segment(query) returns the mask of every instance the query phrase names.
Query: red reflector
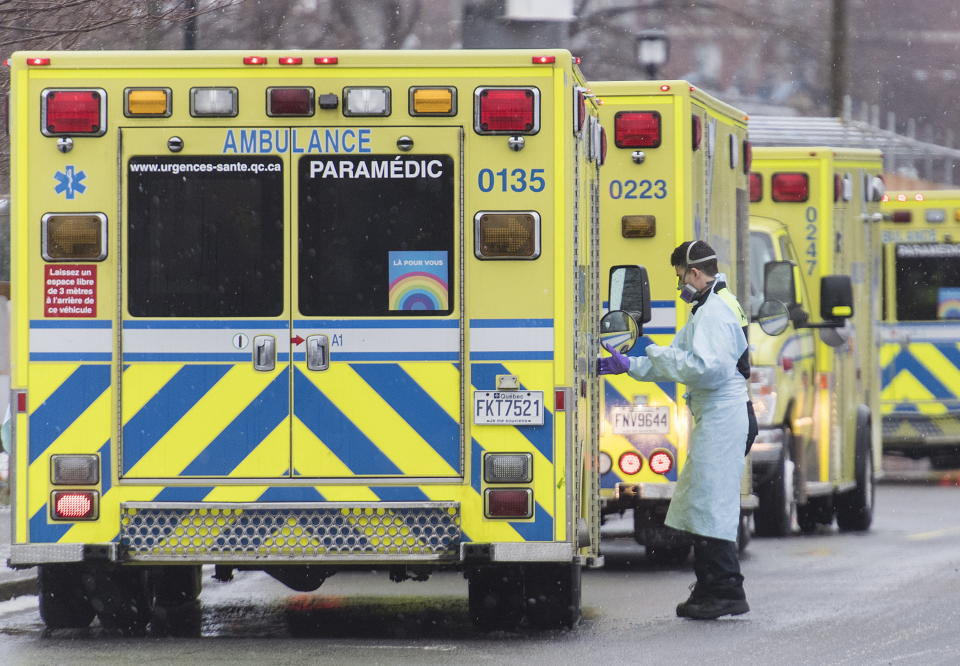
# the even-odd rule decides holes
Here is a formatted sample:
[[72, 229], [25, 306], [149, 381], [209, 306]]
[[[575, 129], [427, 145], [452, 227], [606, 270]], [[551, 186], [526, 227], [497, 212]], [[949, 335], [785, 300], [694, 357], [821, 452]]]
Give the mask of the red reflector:
[[95, 491], [56, 491], [54, 495], [54, 518], [75, 520], [94, 517], [95, 505]]
[[526, 489], [494, 489], [487, 491], [488, 517], [520, 518], [531, 516], [530, 505], [530, 492]]
[[533, 56], [532, 59], [533, 64], [554, 64], [556, 59], [555, 56]]
[[278, 60], [280, 65], [301, 65], [303, 61], [302, 57], [282, 57]]
[[781, 366], [784, 371], [790, 371], [793, 369], [794, 363], [792, 358], [784, 356], [781, 360]]
[[313, 114], [313, 90], [309, 88], [269, 88], [268, 93], [269, 116], [308, 116]]
[[601, 150], [600, 159], [600, 164], [601, 166], [605, 164], [607, 153], [608, 147], [607, 136], [605, 128], [601, 126], [600, 137], [600, 146]]
[[674, 465], [674, 460], [670, 453], [664, 450], [660, 450], [652, 453], [649, 460], [650, 469], [654, 472], [661, 475], [666, 474], [672, 470]]
[[565, 411], [565, 391], [561, 389], [557, 389], [555, 392], [555, 411]]
[[763, 177], [755, 171], [750, 171], [750, 202], [755, 203], [759, 201], [763, 198]]
[[907, 210], [895, 210], [892, 215], [892, 221], [899, 223], [908, 223], [912, 221], [912, 215], [911, 211]]
[[575, 130], [578, 134], [582, 130], [585, 122], [586, 114], [586, 101], [585, 92], [582, 90], [577, 90], [576, 94], [577, 98], [577, 116], [575, 122]]
[[319, 65], [333, 65], [338, 64], [338, 57], [325, 56], [314, 58], [314, 64]]
[[773, 175], [772, 179], [771, 192], [773, 200], [779, 202], [802, 202], [807, 201], [809, 194], [809, 179], [807, 173], [778, 173]]
[[749, 173], [752, 165], [752, 142], [745, 140], [742, 145], [743, 145], [743, 171], [745, 174]]
[[698, 150], [702, 141], [702, 119], [697, 115], [692, 115], [692, 150]]
[[529, 89], [484, 89], [479, 94], [479, 130], [491, 132], [528, 132], [534, 130], [535, 124], [535, 116], [536, 98], [533, 91]]
[[579, 65], [582, 64], [583, 60], [584, 59], [580, 56], [575, 56], [574, 59], [575, 64]]
[[16, 408], [18, 413], [26, 413], [27, 409], [27, 395], [25, 392], [17, 393], [17, 399]]
[[620, 148], [651, 148], [658, 147], [661, 142], [661, 120], [660, 113], [656, 111], [632, 112], [623, 111], [616, 114], [615, 119], [615, 145]]
[[618, 460], [618, 466], [624, 474], [633, 475], [639, 472], [642, 468], [643, 460], [639, 454], [633, 451], [627, 451], [620, 456]]
[[51, 64], [50, 58], [42, 57], [36, 57], [34, 58], [28, 58], [26, 61], [27, 65], [34, 66], [46, 66]]
[[660, 87], [660, 90], [666, 92], [670, 90], [671, 89], [670, 85], [666, 84], [662, 84]]
[[842, 193], [843, 186], [843, 182], [842, 177], [838, 174], [834, 174], [834, 201], [836, 202], [840, 200]]
[[102, 94], [98, 91], [92, 90], [56, 90], [46, 92], [45, 101], [45, 128], [47, 133], [54, 134], [102, 134], [101, 119]]
[[243, 64], [248, 65], [263, 65], [267, 64], [267, 58], [260, 56], [248, 56], [243, 58]]

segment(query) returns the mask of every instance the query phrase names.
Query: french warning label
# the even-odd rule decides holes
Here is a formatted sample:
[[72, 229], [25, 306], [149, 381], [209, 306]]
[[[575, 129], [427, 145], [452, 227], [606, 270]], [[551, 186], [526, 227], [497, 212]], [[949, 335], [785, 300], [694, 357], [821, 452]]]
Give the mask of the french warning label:
[[58, 264], [45, 266], [45, 298], [44, 317], [96, 317], [96, 265], [76, 265]]

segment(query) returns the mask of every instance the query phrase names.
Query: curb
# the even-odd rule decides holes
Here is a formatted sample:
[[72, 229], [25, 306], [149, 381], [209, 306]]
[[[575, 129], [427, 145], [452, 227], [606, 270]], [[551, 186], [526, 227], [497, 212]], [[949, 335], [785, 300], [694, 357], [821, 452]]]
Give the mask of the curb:
[[0, 581], [0, 602], [6, 601], [19, 596], [37, 594], [37, 576], [35, 568], [30, 568], [32, 569], [19, 571], [9, 570], [5, 572], [0, 570], [0, 576], [6, 579]]

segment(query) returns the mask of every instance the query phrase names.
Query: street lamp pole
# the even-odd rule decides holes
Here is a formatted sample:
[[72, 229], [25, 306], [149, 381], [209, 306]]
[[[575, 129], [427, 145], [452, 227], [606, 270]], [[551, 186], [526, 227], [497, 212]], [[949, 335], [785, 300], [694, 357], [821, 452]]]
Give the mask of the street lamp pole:
[[636, 34], [636, 51], [638, 63], [649, 79], [656, 79], [659, 68], [666, 64], [669, 54], [669, 39], [665, 31], [661, 29], [645, 29]]

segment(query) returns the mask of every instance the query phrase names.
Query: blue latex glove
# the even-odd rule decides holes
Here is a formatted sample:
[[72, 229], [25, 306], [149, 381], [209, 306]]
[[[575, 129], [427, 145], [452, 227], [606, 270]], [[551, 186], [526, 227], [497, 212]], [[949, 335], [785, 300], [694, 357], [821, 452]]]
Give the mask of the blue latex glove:
[[611, 356], [598, 359], [597, 371], [599, 375], [612, 374], [621, 374], [627, 372], [630, 368], [630, 362], [628, 357], [611, 348], [604, 345], [605, 349], [610, 352]]

